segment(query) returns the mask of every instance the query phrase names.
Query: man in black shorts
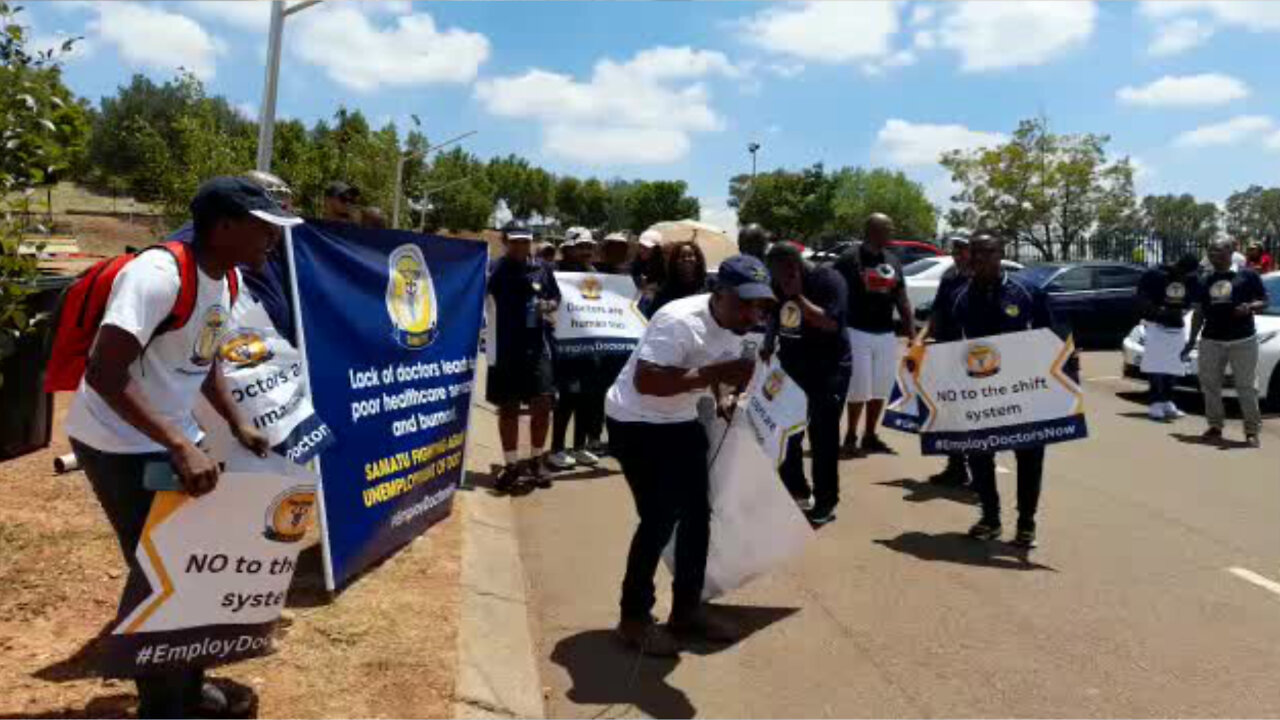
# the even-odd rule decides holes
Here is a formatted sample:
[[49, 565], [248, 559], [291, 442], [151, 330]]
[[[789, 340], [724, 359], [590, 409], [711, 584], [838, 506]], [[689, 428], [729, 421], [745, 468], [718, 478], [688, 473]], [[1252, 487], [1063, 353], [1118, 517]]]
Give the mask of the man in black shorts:
[[[495, 487], [500, 491], [509, 491], [524, 471], [541, 487], [549, 486], [542, 456], [546, 443], [554, 394], [552, 347], [552, 319], [561, 297], [551, 266], [531, 255], [532, 233], [523, 227], [511, 226], [504, 230], [505, 255], [492, 264], [487, 291], [493, 297], [496, 346], [493, 351], [496, 360], [488, 370], [486, 400], [498, 409], [500, 435], [504, 454], [504, 466], [496, 478]], [[518, 461], [519, 411], [526, 403], [531, 409], [531, 456], [525, 464]]]

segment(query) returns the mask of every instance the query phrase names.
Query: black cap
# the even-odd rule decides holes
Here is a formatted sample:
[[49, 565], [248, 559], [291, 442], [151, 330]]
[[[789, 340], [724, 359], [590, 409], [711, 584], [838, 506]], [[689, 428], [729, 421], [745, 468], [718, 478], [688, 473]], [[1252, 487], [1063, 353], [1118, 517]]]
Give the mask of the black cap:
[[530, 229], [524, 225], [517, 222], [513, 221], [506, 224], [503, 229], [504, 239], [511, 241], [533, 241], [534, 235]]
[[745, 255], [737, 255], [724, 260], [717, 270], [716, 289], [733, 289], [742, 300], [777, 300], [771, 288], [771, 279], [768, 271], [763, 262], [753, 256]]
[[361, 194], [358, 188], [343, 181], [333, 181], [325, 188], [325, 197], [335, 197], [347, 200], [351, 200], [358, 199]]
[[267, 192], [261, 185], [241, 177], [221, 176], [208, 180], [200, 186], [190, 205], [192, 219], [209, 221], [225, 218], [240, 218], [250, 214], [258, 219], [280, 227], [290, 227], [303, 223], [302, 219], [283, 209]]

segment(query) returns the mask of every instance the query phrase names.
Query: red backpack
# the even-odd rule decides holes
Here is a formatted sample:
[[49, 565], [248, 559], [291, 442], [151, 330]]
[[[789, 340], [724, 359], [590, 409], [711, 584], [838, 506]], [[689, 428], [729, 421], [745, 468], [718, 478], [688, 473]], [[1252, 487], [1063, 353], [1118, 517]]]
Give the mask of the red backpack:
[[[63, 291], [53, 317], [54, 330], [46, 365], [45, 392], [74, 391], [78, 388], [117, 276], [126, 265], [143, 252], [154, 250], [166, 251], [173, 257], [179, 269], [180, 289], [170, 314], [159, 324], [152, 337], [183, 328], [193, 314], [198, 294], [197, 264], [192, 245], [178, 241], [170, 241], [146, 248], [136, 253], [128, 253], [103, 260], [92, 266]], [[226, 275], [231, 297], [231, 305], [235, 304], [239, 291], [238, 272], [232, 271]]]

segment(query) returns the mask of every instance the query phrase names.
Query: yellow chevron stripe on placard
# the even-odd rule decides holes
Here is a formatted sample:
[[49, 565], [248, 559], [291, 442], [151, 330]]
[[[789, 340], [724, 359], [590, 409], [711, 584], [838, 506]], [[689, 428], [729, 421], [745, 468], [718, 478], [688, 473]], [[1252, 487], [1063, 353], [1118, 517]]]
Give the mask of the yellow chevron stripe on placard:
[[152, 532], [176, 512], [190, 498], [187, 494], [180, 492], [163, 491], [156, 493], [152, 508], [140, 539], [140, 544], [144, 549], [160, 581], [161, 591], [125, 630], [123, 634], [135, 633], [141, 625], [173, 595], [174, 588], [171, 580], [155, 547], [151, 537]]

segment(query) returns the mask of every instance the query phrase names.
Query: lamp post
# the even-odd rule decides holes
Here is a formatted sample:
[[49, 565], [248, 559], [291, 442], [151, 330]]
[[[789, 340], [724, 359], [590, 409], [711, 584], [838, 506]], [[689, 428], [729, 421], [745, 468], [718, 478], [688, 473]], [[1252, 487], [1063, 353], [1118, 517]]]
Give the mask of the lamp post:
[[747, 149], [751, 156], [752, 167], [751, 172], [751, 178], [753, 182], [756, 176], [757, 166], [757, 152], [762, 148], [759, 142], [752, 142], [748, 144]]
[[321, 0], [304, 0], [286, 8], [284, 0], [272, 0], [268, 48], [263, 95], [259, 118], [259, 131], [256, 164], [257, 170], [270, 173], [272, 157], [278, 83], [282, 45], [284, 21], [286, 17], [318, 4]]
[[411, 158], [425, 159], [429, 154], [456, 143], [476, 133], [478, 131], [470, 131], [433, 146], [429, 146], [421, 151], [402, 153], [398, 159], [394, 183], [394, 199], [391, 228], [399, 230], [399, 221], [403, 190], [403, 172], [405, 163]]

